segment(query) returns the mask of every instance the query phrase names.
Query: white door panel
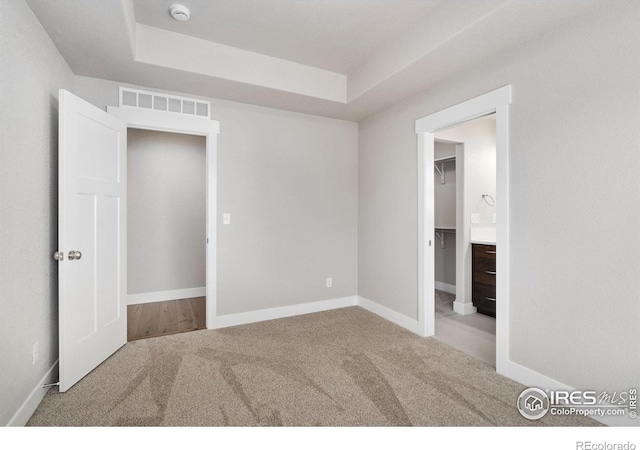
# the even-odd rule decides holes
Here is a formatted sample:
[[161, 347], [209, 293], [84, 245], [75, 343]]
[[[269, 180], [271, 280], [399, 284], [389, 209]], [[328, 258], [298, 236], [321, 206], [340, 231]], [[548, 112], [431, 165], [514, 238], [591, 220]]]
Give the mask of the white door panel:
[[[59, 252], [64, 252], [64, 259], [59, 262], [60, 391], [64, 392], [126, 343], [126, 124], [66, 91], [60, 90], [59, 155]], [[70, 259], [70, 252], [81, 252], [81, 258]]]

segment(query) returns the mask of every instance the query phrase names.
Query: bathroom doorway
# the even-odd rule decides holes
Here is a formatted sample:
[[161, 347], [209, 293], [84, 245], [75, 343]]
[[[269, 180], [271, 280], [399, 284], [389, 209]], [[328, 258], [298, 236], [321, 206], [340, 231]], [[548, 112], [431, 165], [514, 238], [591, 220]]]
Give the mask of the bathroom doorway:
[[[509, 358], [509, 271], [509, 135], [509, 111], [512, 100], [512, 87], [507, 85], [417, 119], [414, 124], [417, 138], [418, 184], [417, 196], [418, 201], [418, 333], [423, 336], [434, 336], [436, 332], [435, 320], [435, 263], [434, 234], [435, 224], [433, 199], [434, 195], [434, 141], [436, 133], [463, 123], [495, 113], [495, 180], [496, 184], [494, 201], [497, 220], [495, 226], [495, 238], [497, 253], [493, 252], [493, 259], [495, 283], [495, 364], [497, 373], [508, 375], [511, 365]], [[471, 281], [460, 282], [460, 277], [456, 273], [456, 298], [454, 308], [458, 302], [458, 308], [472, 308], [473, 304], [468, 302], [468, 295], [462, 296], [460, 290], [471, 291]], [[456, 224], [456, 240], [462, 236], [470, 236], [470, 217], [465, 216], [469, 226]], [[460, 162], [457, 157], [456, 165], [460, 171]], [[473, 162], [466, 159], [464, 166]], [[456, 260], [456, 267], [460, 267], [460, 261]], [[480, 201], [486, 199], [481, 196]]]
[[[496, 128], [495, 113], [434, 132], [434, 234], [435, 338], [444, 342], [494, 366], [496, 362], [495, 277], [496, 177]], [[480, 254], [476, 244], [483, 244], [487, 249]], [[479, 255], [485, 259], [474, 260], [474, 255]]]

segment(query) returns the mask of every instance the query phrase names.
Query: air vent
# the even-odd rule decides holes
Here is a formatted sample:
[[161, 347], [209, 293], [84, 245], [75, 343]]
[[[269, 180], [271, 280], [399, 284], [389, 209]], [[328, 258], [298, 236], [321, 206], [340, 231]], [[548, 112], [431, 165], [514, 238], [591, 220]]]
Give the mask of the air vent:
[[131, 107], [151, 110], [162, 111], [174, 114], [175, 113], [206, 118], [210, 119], [210, 102], [194, 98], [182, 97], [128, 88], [120, 87], [119, 103], [121, 107]]

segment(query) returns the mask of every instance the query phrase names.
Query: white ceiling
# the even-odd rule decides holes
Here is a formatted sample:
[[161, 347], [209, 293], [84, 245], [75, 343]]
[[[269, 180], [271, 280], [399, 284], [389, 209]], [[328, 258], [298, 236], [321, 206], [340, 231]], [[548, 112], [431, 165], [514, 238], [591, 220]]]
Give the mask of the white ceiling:
[[173, 20], [168, 11], [172, 0], [26, 0], [75, 74], [199, 96], [212, 97], [349, 120], [359, 120], [410, 95], [423, 91], [458, 72], [537, 36], [607, 0], [181, 0], [192, 12], [192, 19], [187, 23]]
[[[239, 48], [343, 74], [349, 74], [367, 61], [380, 45], [407, 29], [418, 25], [441, 0], [306, 0], [284, 1], [246, 0], [133, 0], [136, 20], [139, 23], [204, 39]], [[168, 13], [170, 4], [181, 2], [187, 6], [193, 14], [188, 22], [175, 21]]]

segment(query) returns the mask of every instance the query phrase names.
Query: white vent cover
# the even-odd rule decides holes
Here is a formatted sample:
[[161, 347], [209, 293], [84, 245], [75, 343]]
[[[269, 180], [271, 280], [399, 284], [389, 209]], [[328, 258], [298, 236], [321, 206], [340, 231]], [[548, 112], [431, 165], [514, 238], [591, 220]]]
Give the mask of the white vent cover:
[[210, 102], [194, 98], [182, 97], [135, 89], [120, 87], [119, 92], [119, 101], [120, 107], [130, 107], [155, 110], [201, 117], [206, 118], [210, 118]]

